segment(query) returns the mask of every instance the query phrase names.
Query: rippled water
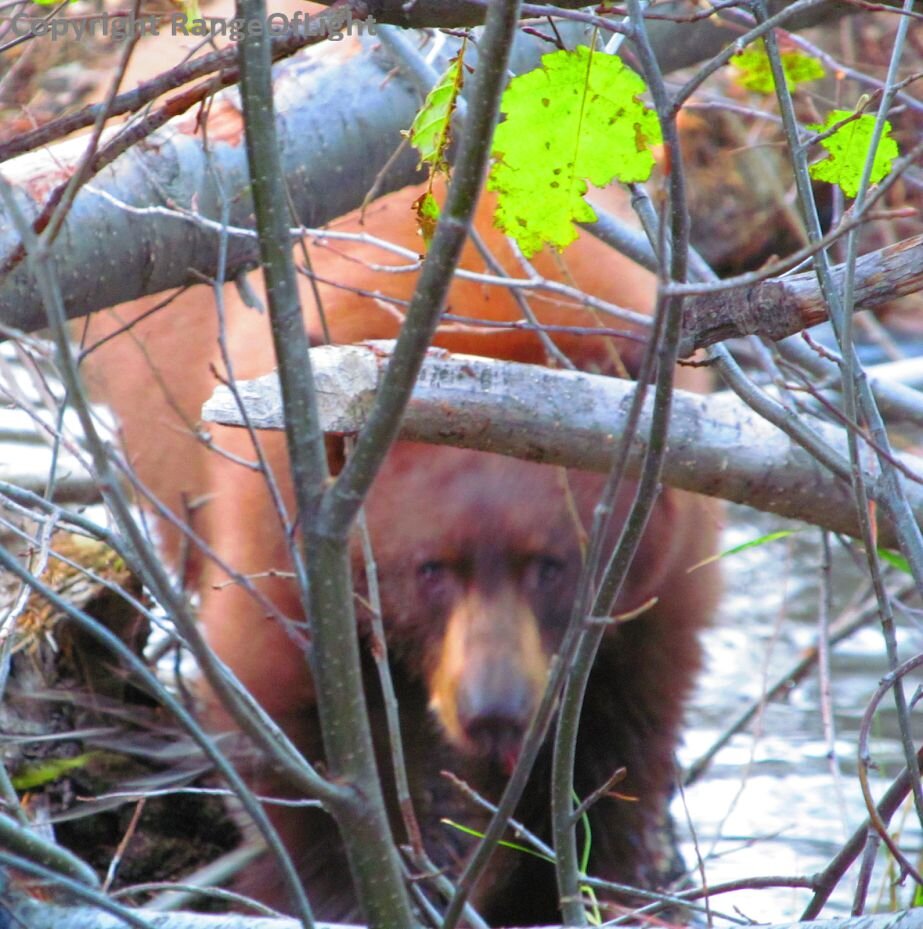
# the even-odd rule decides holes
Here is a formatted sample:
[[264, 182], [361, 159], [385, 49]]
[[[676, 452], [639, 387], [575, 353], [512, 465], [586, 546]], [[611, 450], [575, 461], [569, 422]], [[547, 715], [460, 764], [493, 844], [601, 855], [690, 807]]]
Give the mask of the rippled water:
[[[866, 812], [857, 776], [857, 735], [865, 709], [887, 668], [885, 644], [876, 619], [832, 649], [829, 680], [833, 738], [825, 733], [819, 677], [817, 667], [720, 750], [702, 777], [685, 791], [686, 812], [678, 798], [674, 811], [682, 833], [687, 864], [694, 865], [697, 857], [686, 818], [693, 824], [708, 884], [769, 875], [808, 876], [824, 868], [849, 835], [864, 822]], [[729, 556], [724, 561], [727, 590], [715, 626], [705, 636], [707, 663], [691, 709], [681, 761], [686, 767], [706, 751], [740, 713], [758, 699], [769, 684], [792, 668], [806, 649], [817, 644], [822, 556], [819, 532], [740, 508], [729, 508], [725, 550], [783, 527], [798, 530], [798, 534]], [[714, 909], [763, 922], [797, 919], [810, 899], [809, 890], [775, 888], [737, 892], [713, 898]], [[893, 697], [883, 699], [873, 727], [873, 789], [878, 799], [903, 766]], [[833, 620], [856, 592], [867, 588], [862, 562], [833, 540]], [[904, 807], [892, 818], [892, 831], [900, 828], [902, 849], [915, 862], [920, 846], [920, 830]], [[855, 867], [843, 880], [822, 915], [848, 915], [855, 882]], [[923, 632], [904, 615], [899, 635], [901, 661], [923, 650]], [[868, 908], [889, 908], [890, 883], [882, 856], [868, 897]], [[923, 675], [908, 675], [905, 690], [911, 698]], [[910, 898], [910, 883], [897, 891], [904, 906]]]

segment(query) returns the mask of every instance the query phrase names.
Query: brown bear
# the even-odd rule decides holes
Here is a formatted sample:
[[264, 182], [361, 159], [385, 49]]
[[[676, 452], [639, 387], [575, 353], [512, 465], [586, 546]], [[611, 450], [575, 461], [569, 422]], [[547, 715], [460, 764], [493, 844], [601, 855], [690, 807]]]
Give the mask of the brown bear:
[[[604, 477], [467, 450], [399, 442], [387, 457], [366, 505], [405, 744], [410, 785], [427, 852], [439, 867], [456, 874], [474, 839], [444, 819], [479, 831], [488, 817], [441, 772], [453, 773], [490, 800], [497, 800], [570, 614], [593, 511]], [[223, 290], [224, 335], [233, 370], [228, 372], [216, 347], [217, 322], [210, 292], [197, 287], [151, 315], [152, 299], [96, 316], [84, 336], [88, 345], [132, 322], [131, 328], [87, 356], [89, 377], [120, 416], [128, 456], [144, 485], [191, 525], [219, 558], [206, 557], [168, 525], [163, 528], [164, 547], [200, 595], [201, 616], [212, 646], [314, 762], [323, 755], [307, 664], [287, 632], [241, 584], [230, 583], [222, 563], [247, 576], [283, 616], [302, 619], [297, 587], [286, 576], [289, 545], [260, 472], [246, 431], [215, 427], [210, 444], [196, 427], [201, 404], [217, 384], [213, 368], [239, 379], [263, 374], [275, 366], [265, 315], [245, 306], [234, 289]], [[674, 870], [667, 807], [674, 779], [673, 756], [685, 700], [700, 660], [697, 636], [713, 607], [715, 584], [712, 569], [687, 570], [714, 551], [716, 524], [713, 506], [701, 499], [665, 487], [657, 503], [615, 613], [626, 613], [655, 598], [642, 614], [607, 630], [589, 685], [578, 744], [576, 788], [585, 797], [622, 766], [627, 771], [614, 796], [602, 798], [590, 809], [591, 875], [641, 887], [660, 885]], [[320, 340], [319, 308], [332, 342], [394, 337], [415, 281], [414, 262], [366, 242], [330, 239], [311, 247], [313, 286], [305, 277], [302, 292], [308, 329]], [[446, 310], [456, 318], [442, 326], [435, 343], [449, 350], [540, 364], [552, 363], [535, 331], [492, 327], [481, 321], [520, 320], [523, 311], [470, 243], [462, 267], [488, 274], [454, 282]], [[568, 292], [534, 288], [523, 294], [542, 323], [584, 327], [583, 334], [554, 332], [556, 345], [582, 369], [625, 375], [635, 373], [643, 347], [637, 329], [592, 310]], [[303, 876], [316, 915], [331, 921], [360, 917], [333, 822], [320, 810], [277, 813], [278, 824]], [[492, 925], [552, 923], [559, 919], [552, 866], [539, 858], [503, 848], [474, 894], [473, 902]], [[541, 255], [535, 262], [541, 275], [617, 305], [647, 314], [653, 302], [653, 278], [585, 234], [565, 255]], [[420, 191], [408, 188], [333, 227], [388, 240], [415, 254], [420, 247], [410, 206]], [[516, 816], [544, 839], [548, 839], [550, 751], [545, 747]], [[508, 274], [521, 278], [523, 270], [482, 203], [476, 225], [484, 243]], [[388, 771], [381, 692], [371, 671], [365, 684], [387, 789]], [[282, 887], [269, 864], [251, 872], [246, 889], [284, 909]], [[289, 501], [283, 435], [261, 435], [263, 451]], [[704, 373], [686, 368], [676, 373], [679, 386], [702, 389]], [[614, 540], [631, 499], [628, 486], [619, 499], [611, 533]], [[620, 338], [585, 333], [600, 324], [626, 331]], [[623, 212], [624, 194], [607, 193], [607, 208]], [[361, 593], [364, 561], [356, 547], [355, 572]]]

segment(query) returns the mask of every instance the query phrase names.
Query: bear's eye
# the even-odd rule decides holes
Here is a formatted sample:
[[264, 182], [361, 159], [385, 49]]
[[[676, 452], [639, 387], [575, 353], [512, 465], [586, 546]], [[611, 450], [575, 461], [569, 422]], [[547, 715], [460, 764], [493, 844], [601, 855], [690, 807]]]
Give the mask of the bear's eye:
[[420, 564], [417, 569], [417, 575], [420, 580], [428, 584], [433, 584], [443, 579], [446, 575], [448, 571], [448, 566], [445, 562], [437, 560], [429, 560]]
[[536, 556], [532, 562], [532, 573], [536, 585], [542, 588], [550, 588], [560, 581], [565, 571], [565, 564], [561, 559], [551, 556]]

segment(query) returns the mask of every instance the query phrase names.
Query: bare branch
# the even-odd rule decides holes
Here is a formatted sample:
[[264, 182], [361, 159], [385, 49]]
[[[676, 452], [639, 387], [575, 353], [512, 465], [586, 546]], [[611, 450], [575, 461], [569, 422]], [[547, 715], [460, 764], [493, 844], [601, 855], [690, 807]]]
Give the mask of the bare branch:
[[[624, 412], [634, 386], [629, 382], [577, 372], [487, 360], [432, 350], [426, 359], [403, 425], [401, 438], [488, 450], [525, 459], [599, 471], [610, 469], [613, 446], [624, 427]], [[801, 519], [855, 537], [858, 531], [848, 489], [791, 440], [736, 399], [726, 395], [707, 397], [677, 390], [672, 416], [663, 480], [674, 487], [721, 498], [785, 516]], [[311, 352], [317, 377], [322, 428], [329, 433], [350, 434], [361, 428], [388, 361], [387, 342], [361, 346], [312, 348]], [[259, 428], [282, 428], [276, 376], [271, 374], [238, 385], [252, 423]], [[227, 388], [218, 388], [202, 412], [205, 420], [240, 426], [240, 413]], [[810, 425], [821, 441], [845, 456], [845, 431], [818, 419]], [[923, 487], [907, 483], [907, 492], [918, 519], [923, 519]], [[637, 476], [642, 458], [642, 443], [634, 442], [628, 473]], [[915, 473], [923, 475], [923, 462], [909, 455], [899, 458]], [[894, 544], [890, 530], [882, 524], [881, 543]]]
[[[684, 305], [682, 357], [689, 357], [698, 349], [732, 338], [754, 334], [777, 341], [829, 319], [827, 306], [815, 273], [811, 272], [771, 279], [755, 285], [723, 289], [718, 284], [711, 293], [690, 297]], [[878, 308], [894, 299], [923, 290], [923, 234], [866, 254], [855, 263], [855, 308], [866, 310]], [[844, 265], [833, 269], [834, 280], [839, 287], [844, 277]]]

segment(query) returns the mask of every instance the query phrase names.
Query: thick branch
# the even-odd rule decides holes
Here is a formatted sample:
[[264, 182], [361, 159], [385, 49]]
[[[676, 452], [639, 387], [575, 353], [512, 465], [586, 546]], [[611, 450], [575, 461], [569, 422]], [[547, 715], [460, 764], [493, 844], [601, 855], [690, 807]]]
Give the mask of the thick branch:
[[[657, 4], [649, 18], [647, 29], [658, 54], [661, 70], [668, 72], [697, 63], [710, 57], [739, 36], [739, 31], [729, 27], [716, 17], [694, 19], [702, 11], [700, 6], [687, 0]], [[410, 28], [454, 28], [477, 25], [483, 22], [486, 0], [414, 0], [413, 4], [402, 0], [364, 0], [361, 4], [355, 2], [350, 5], [366, 11], [378, 21]], [[837, 18], [854, 10], [847, 4], [822, 3], [801, 12], [786, 23], [786, 28], [794, 30]], [[555, 0], [557, 2], [524, 4], [523, 16], [536, 17], [553, 7], [562, 10], [578, 10], [587, 7], [585, 0]], [[775, 0], [767, 5], [772, 14], [787, 6], [787, 0]], [[319, 0], [326, 5], [332, 5], [336, 0]]]
[[[197, 109], [177, 118], [100, 172], [77, 196], [56, 244], [55, 257], [67, 312], [72, 319], [117, 304], [215, 276], [222, 239], [223, 206], [229, 202], [226, 266], [228, 279], [254, 266], [258, 259], [243, 132], [238, 96], [232, 91], [216, 95], [204, 125]], [[417, 181], [417, 157], [403, 142], [400, 132], [410, 126], [422, 99], [415, 84], [406, 80], [374, 38], [356, 42], [328, 43], [275, 68], [274, 95], [283, 171], [293, 212], [306, 227], [319, 227], [359, 206], [369, 190], [382, 195]], [[0, 171], [16, 190], [19, 206], [30, 222], [41, 214], [50, 191], [67, 179], [84, 151], [86, 141], [79, 138], [2, 163]], [[0, 208], [0, 324], [31, 332], [45, 325], [44, 310], [19, 255], [20, 243], [9, 218]], [[511, 68], [518, 72], [534, 68], [548, 47], [533, 36], [519, 34], [512, 50]], [[458, 46], [450, 40], [435, 68], [441, 68]]]
[[[754, 334], [776, 341], [828, 320], [828, 309], [815, 275], [812, 271], [788, 277], [771, 279], [752, 286], [735, 288], [688, 298], [684, 306], [682, 357], [688, 357], [696, 350], [731, 338]], [[900, 297], [923, 290], [923, 234], [864, 255], [856, 262], [855, 281], [855, 309], [874, 309]], [[843, 278], [843, 265], [833, 269], [834, 279], [839, 287]]]
[[[236, 194], [249, 188], [242, 120], [236, 96], [222, 93], [213, 102], [207, 124], [207, 149], [197, 111], [181, 117], [102, 171], [77, 197], [56, 245], [55, 257], [68, 314], [72, 317], [214, 275], [218, 265], [223, 205], [229, 203], [228, 225], [252, 230], [252, 199]], [[315, 54], [286, 62], [276, 73], [275, 87], [278, 123], [282, 127], [280, 153], [289, 193], [300, 221], [309, 226], [321, 225], [353, 208], [401, 143], [398, 130], [409, 125], [419, 104], [418, 92], [396, 76], [384, 81], [392, 64], [370, 48], [357, 55], [355, 47], [342, 43], [317, 49]], [[78, 139], [4, 163], [0, 170], [17, 192], [18, 204], [30, 221], [40, 214], [47, 192], [68, 176], [86, 144]], [[0, 322], [30, 332], [45, 325], [44, 311], [25, 264], [21, 262], [0, 278]], [[257, 262], [256, 236], [230, 233], [227, 242], [227, 276], [232, 277]], [[381, 193], [397, 189], [415, 179], [415, 158], [408, 150], [382, 182]], [[0, 213], [0, 264], [18, 252], [19, 240], [8, 217]], [[376, 88], [376, 106], [367, 106], [369, 88]]]
[[[611, 453], [622, 430], [632, 387], [628, 382], [583, 373], [459, 356], [433, 349], [425, 363], [402, 427], [401, 438], [481, 449], [536, 461], [606, 472], [611, 466]], [[662, 479], [672, 486], [752, 506], [765, 511], [803, 520], [855, 537], [858, 533], [849, 487], [834, 477], [774, 426], [757, 417], [741, 401], [726, 395], [703, 396], [677, 391]], [[355, 433], [363, 423], [388, 360], [385, 342], [372, 346], [322, 347], [311, 350], [318, 382], [322, 428], [329, 433]], [[275, 374], [239, 385], [253, 425], [265, 428], [282, 428]], [[207, 420], [238, 426], [240, 419], [226, 389], [220, 387], [202, 411]], [[816, 435], [845, 456], [846, 440], [843, 430], [819, 420], [811, 424]], [[923, 487], [908, 481], [907, 492], [918, 519], [923, 519]], [[629, 472], [637, 477], [644, 449], [636, 440], [629, 459]], [[894, 544], [890, 526], [880, 526], [882, 544]], [[923, 462], [907, 456], [910, 469], [923, 475]], [[638, 433], [647, 434], [644, 420]]]

